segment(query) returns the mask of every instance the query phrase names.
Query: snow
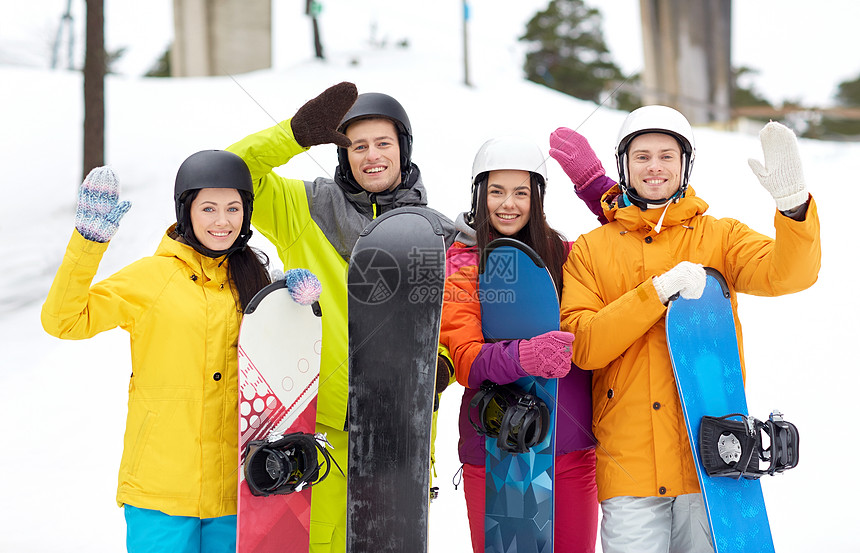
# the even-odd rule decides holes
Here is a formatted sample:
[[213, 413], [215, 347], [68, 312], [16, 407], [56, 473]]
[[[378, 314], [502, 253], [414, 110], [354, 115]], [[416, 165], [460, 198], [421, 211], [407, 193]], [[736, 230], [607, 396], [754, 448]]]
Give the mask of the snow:
[[[0, 427], [5, 455], [0, 456], [0, 551], [118, 551], [124, 547], [124, 523], [114, 501], [124, 425], [130, 359], [127, 334], [117, 329], [85, 341], [61, 341], [43, 333], [38, 313], [72, 231], [76, 190], [81, 178], [82, 79], [77, 73], [0, 65], [0, 99], [2, 186], [7, 205], [0, 223], [4, 269], [0, 274], [0, 331], [5, 356], [0, 371]], [[434, 41], [418, 35], [407, 50], [392, 45], [401, 36], [393, 33], [386, 49], [331, 37], [326, 63], [296, 59], [278, 69], [228, 77], [161, 80], [112, 75], [107, 82], [107, 159], [122, 180], [122, 198], [133, 202], [100, 267], [98, 279], [154, 251], [162, 232], [173, 220], [172, 187], [176, 169], [185, 157], [203, 148], [221, 148], [292, 113], [329, 85], [345, 80], [356, 82], [360, 91], [384, 91], [398, 98], [409, 112], [415, 135], [414, 158], [421, 167], [433, 207], [452, 217], [468, 208], [471, 159], [482, 142], [493, 135], [515, 133], [539, 142], [546, 152], [549, 133], [560, 125], [575, 128], [588, 137], [610, 175], [615, 175], [613, 149], [616, 132], [625, 115], [521, 80], [520, 53], [515, 26], [473, 28], [473, 88], [461, 85], [459, 3], [447, 0], [445, 14], [430, 10], [422, 22], [437, 35]], [[860, 455], [860, 445], [842, 430], [853, 420], [848, 392], [860, 388], [859, 364], [850, 347], [860, 334], [858, 296], [843, 291], [857, 265], [853, 226], [840, 210], [847, 195], [841, 188], [855, 180], [860, 144], [800, 141], [808, 186], [818, 202], [822, 222], [823, 264], [818, 282], [808, 291], [781, 298], [740, 297], [740, 317], [744, 323], [750, 411], [762, 419], [776, 406], [801, 430], [802, 446], [799, 468], [763, 481], [777, 551], [857, 551], [854, 499], [860, 494], [860, 483], [849, 463]], [[735, 217], [772, 236], [774, 205], [747, 166], [747, 157], [762, 158], [757, 135], [696, 128], [698, 153], [691, 186], [710, 203], [712, 215]], [[431, 505], [431, 552], [468, 551], [469, 538], [462, 486], [455, 491], [451, 481], [458, 468], [456, 418], [461, 390], [456, 385], [443, 395], [437, 442], [439, 499]], [[574, 197], [572, 186], [555, 161], [549, 161], [548, 220], [571, 240], [594, 227], [597, 221]], [[277, 172], [298, 179], [332, 174], [336, 163], [334, 146], [322, 146], [298, 157]], [[258, 234], [252, 241], [278, 262], [272, 247]], [[390, 3], [391, 17], [417, 17]]]

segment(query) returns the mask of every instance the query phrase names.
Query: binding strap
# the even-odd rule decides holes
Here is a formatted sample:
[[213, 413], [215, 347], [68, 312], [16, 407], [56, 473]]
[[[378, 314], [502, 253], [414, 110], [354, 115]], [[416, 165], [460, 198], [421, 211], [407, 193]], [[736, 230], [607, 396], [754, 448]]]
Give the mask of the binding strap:
[[525, 392], [514, 385], [501, 385], [485, 380], [479, 390], [470, 402], [469, 419], [472, 426], [479, 434], [496, 439], [500, 450], [512, 453], [526, 453], [534, 446], [544, 441], [549, 430], [549, 410], [545, 402], [536, 396]]

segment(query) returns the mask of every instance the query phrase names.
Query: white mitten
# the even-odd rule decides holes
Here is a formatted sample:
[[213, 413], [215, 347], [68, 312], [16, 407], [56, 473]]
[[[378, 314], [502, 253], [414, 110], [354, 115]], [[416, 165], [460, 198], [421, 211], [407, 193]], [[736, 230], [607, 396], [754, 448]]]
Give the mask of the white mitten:
[[701, 297], [706, 285], [706, 273], [702, 265], [686, 261], [682, 261], [664, 274], [653, 277], [653, 283], [661, 302], [665, 304], [679, 294], [686, 299], [697, 299]]
[[764, 166], [756, 159], [749, 159], [749, 165], [765, 189], [774, 197], [778, 210], [787, 211], [799, 206], [807, 201], [808, 195], [801, 164], [796, 137], [792, 130], [777, 122], [769, 122], [760, 133], [760, 138], [764, 155]]

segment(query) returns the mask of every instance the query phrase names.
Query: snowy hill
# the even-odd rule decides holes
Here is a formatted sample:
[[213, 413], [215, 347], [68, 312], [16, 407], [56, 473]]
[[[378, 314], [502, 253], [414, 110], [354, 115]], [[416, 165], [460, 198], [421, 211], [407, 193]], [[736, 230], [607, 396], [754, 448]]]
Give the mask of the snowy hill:
[[[82, 84], [80, 74], [0, 67], [0, 146], [3, 169], [0, 178], [7, 208], [0, 222], [4, 268], [0, 275], [0, 333], [5, 353], [0, 374], [0, 425], [4, 454], [0, 459], [0, 551], [118, 551], [124, 545], [124, 521], [113, 501], [122, 442], [130, 364], [127, 335], [118, 329], [84, 342], [59, 341], [43, 333], [38, 313], [73, 228], [75, 193], [81, 177]], [[613, 152], [615, 136], [624, 115], [521, 80], [517, 47], [509, 36], [480, 48], [496, 53], [475, 75], [471, 89], [460, 84], [458, 29], [428, 21], [428, 26], [447, 29], [448, 42], [415, 40], [410, 48], [333, 47], [329, 62], [297, 62], [288, 69], [219, 78], [168, 80], [110, 77], [107, 87], [107, 159], [122, 180], [121, 197], [134, 203], [102, 263], [100, 277], [153, 252], [163, 230], [173, 221], [172, 185], [180, 161], [197, 150], [222, 147], [290, 115], [327, 86], [345, 80], [357, 83], [360, 92], [384, 91], [398, 98], [409, 112], [415, 136], [414, 159], [422, 170], [432, 206], [451, 217], [468, 208], [470, 164], [479, 145], [495, 134], [520, 133], [548, 148], [548, 136], [558, 125], [576, 128], [589, 139], [610, 175], [615, 175]], [[858, 267], [857, 247], [840, 199], [854, 183], [860, 145], [800, 141], [805, 173], [821, 212], [824, 256], [819, 282], [809, 291], [781, 298], [741, 298], [751, 412], [761, 418], [778, 406], [802, 433], [800, 467], [763, 483], [778, 551], [859, 551], [853, 528], [860, 485], [849, 462], [860, 454], [860, 445], [843, 435], [854, 397], [841, 394], [860, 388], [860, 364], [848, 349], [860, 333], [858, 295], [845, 293], [846, 281]], [[691, 186], [711, 205], [710, 214], [737, 218], [772, 236], [773, 202], [747, 167], [747, 157], [762, 158], [757, 136], [696, 129], [698, 153]], [[450, 482], [458, 467], [456, 417], [461, 389], [454, 387], [443, 397], [437, 448], [440, 497], [431, 507], [431, 551], [468, 551], [468, 532], [462, 488], [455, 490]], [[550, 160], [547, 210], [550, 223], [572, 239], [596, 226], [595, 218], [574, 198], [572, 186], [555, 162]], [[337, 157], [333, 146], [317, 147], [278, 170], [281, 175], [307, 179], [333, 173]], [[251, 243], [277, 257], [264, 239], [256, 235]]]

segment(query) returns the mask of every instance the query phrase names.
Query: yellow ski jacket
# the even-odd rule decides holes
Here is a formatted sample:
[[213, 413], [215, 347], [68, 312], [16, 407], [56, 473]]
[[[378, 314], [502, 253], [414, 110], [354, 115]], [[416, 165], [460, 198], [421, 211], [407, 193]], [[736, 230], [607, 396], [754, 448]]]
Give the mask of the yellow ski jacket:
[[129, 385], [128, 413], [118, 483], [117, 502], [176, 515], [205, 518], [236, 514], [238, 447], [238, 392], [237, 343], [241, 312], [228, 280], [227, 263], [207, 257], [170, 237], [171, 226], [153, 256], [138, 260], [97, 284], [90, 286], [108, 244], [88, 241], [75, 231], [41, 312], [42, 325], [49, 334], [66, 339], [84, 339], [119, 326], [130, 334], [132, 373]]

